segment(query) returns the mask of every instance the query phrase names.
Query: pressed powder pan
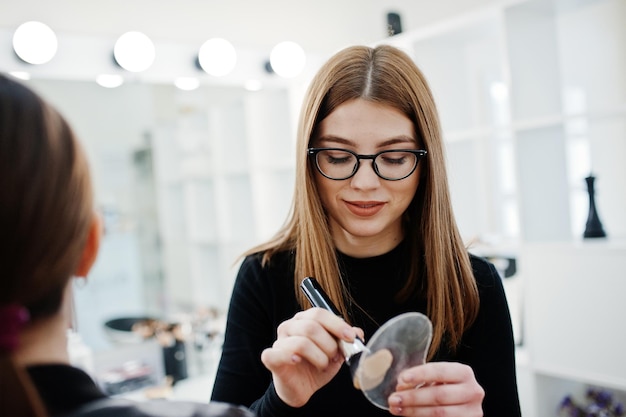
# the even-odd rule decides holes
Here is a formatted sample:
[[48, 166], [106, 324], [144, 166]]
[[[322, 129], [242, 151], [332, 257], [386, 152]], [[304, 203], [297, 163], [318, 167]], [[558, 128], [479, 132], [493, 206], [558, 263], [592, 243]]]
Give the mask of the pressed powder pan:
[[358, 385], [370, 402], [382, 409], [389, 409], [388, 398], [396, 389], [398, 375], [404, 370], [425, 363], [432, 336], [432, 325], [427, 316], [416, 312], [410, 312], [396, 316], [382, 325], [369, 340], [366, 345], [368, 350], [364, 351], [360, 359], [360, 365], [355, 374]]
[[[427, 316], [416, 312], [409, 312], [397, 316], [389, 320], [380, 327], [365, 345], [358, 337], [352, 345], [341, 341], [340, 346], [352, 374], [354, 386], [362, 391], [367, 399], [379, 408], [389, 409], [387, 399], [396, 389], [398, 375], [404, 370], [425, 363], [427, 354], [432, 338], [432, 325]], [[308, 277], [302, 281], [301, 288], [314, 307], [324, 308], [338, 315], [338, 311], [314, 278]]]

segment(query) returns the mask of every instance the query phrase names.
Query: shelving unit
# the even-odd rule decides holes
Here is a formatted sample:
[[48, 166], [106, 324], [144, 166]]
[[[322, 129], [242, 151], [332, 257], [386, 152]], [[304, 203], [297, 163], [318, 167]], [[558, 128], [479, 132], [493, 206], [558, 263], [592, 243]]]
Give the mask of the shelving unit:
[[626, 363], [622, 358], [626, 345], [626, 333], [620, 323], [621, 318], [626, 317], [626, 304], [623, 299], [626, 288], [624, 277], [626, 269], [626, 242], [609, 242], [602, 240], [598, 241], [571, 243], [547, 243], [527, 245], [520, 253], [520, 269], [525, 279], [525, 298], [527, 302], [524, 333], [527, 343], [528, 362], [524, 365], [530, 374], [536, 400], [536, 416], [542, 416], [557, 408], [560, 402], [567, 394], [582, 395], [586, 386], [602, 387], [614, 391], [622, 400], [626, 400]]
[[215, 89], [186, 92], [163, 90], [170, 97], [160, 97], [159, 103], [172, 103], [173, 109], [164, 110], [163, 115], [176, 114], [176, 118], [159, 120], [153, 141], [161, 224], [168, 305], [170, 311], [189, 311], [197, 308], [210, 307], [226, 310], [237, 269], [236, 261], [240, 253], [274, 234], [287, 215], [293, 188], [294, 163], [288, 87], [251, 93], [241, 88], [224, 88], [221, 92]]
[[[597, 179], [597, 202], [603, 222], [614, 236], [626, 237], [626, 222], [622, 215], [626, 210], [626, 168], [618, 156], [626, 153], [626, 6], [621, 0], [524, 0], [502, 3], [418, 30], [406, 32], [383, 41], [401, 47], [411, 55], [426, 75], [438, 105], [447, 146], [452, 196], [462, 233], [469, 239], [478, 235], [493, 235], [516, 241], [544, 241], [569, 240], [582, 234], [586, 217], [587, 203], [584, 179], [592, 170]], [[474, 198], [478, 193], [490, 195], [486, 201]]]
[[[509, 107], [508, 66], [503, 17], [503, 10], [499, 8], [489, 8], [418, 30], [404, 33], [384, 41], [401, 47], [411, 55], [425, 75], [432, 89], [439, 111], [446, 141], [450, 184], [455, 213], [463, 235], [470, 239], [482, 234], [504, 236], [510, 239], [516, 237], [520, 229], [517, 214], [515, 167], [513, 158], [514, 137]], [[476, 199], [475, 195], [491, 195], [492, 199]], [[509, 163], [501, 165], [508, 155]], [[509, 206], [508, 210], [502, 211], [502, 206]]]
[[[524, 315], [524, 342], [518, 352], [520, 393], [525, 417], [556, 417], [558, 404], [566, 394], [582, 394], [587, 385], [605, 387], [626, 398], [626, 373], [621, 356], [626, 349], [626, 334], [617, 322], [624, 314], [626, 255], [624, 244], [615, 243], [626, 239], [626, 165], [622, 161], [626, 151], [626, 3], [622, 0], [520, 0], [503, 2], [426, 27], [404, 33], [381, 41], [399, 46], [413, 57], [431, 85], [440, 113], [446, 146], [453, 206], [462, 234], [467, 241], [477, 238], [495, 253], [504, 252], [518, 256]], [[588, 198], [584, 178], [592, 172], [596, 177], [596, 204], [609, 240], [594, 243], [581, 241], [588, 211]]]

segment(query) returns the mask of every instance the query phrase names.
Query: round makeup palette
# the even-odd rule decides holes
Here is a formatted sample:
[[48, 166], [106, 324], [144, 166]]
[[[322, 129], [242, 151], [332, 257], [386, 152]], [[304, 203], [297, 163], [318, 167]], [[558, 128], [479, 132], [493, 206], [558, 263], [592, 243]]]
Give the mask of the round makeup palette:
[[426, 315], [415, 312], [410, 312], [396, 316], [382, 325], [369, 340], [366, 345], [368, 349], [363, 351], [359, 360], [359, 364], [354, 376], [354, 382], [356, 387], [362, 390], [367, 399], [379, 408], [389, 409], [387, 399], [396, 389], [398, 375], [404, 370], [425, 363], [432, 338], [432, 324]]

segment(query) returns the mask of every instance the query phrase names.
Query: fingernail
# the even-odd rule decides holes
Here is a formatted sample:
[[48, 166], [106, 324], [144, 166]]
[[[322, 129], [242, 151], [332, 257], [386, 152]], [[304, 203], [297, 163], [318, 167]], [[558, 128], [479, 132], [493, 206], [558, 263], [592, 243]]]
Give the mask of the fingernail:
[[342, 334], [343, 336], [346, 341], [350, 341], [354, 340], [356, 336], [356, 332], [350, 327], [346, 327], [342, 332]]
[[391, 395], [388, 401], [388, 402], [390, 406], [398, 407], [396, 408], [400, 410], [401, 410], [400, 406], [402, 405], [402, 399], [400, 396], [396, 395]]
[[291, 358], [292, 362], [297, 363], [299, 363], [301, 360], [300, 356], [295, 354], [291, 356]]
[[414, 383], [415, 381], [414, 375], [410, 373], [404, 373], [400, 378], [403, 383], [408, 383], [406, 384]]

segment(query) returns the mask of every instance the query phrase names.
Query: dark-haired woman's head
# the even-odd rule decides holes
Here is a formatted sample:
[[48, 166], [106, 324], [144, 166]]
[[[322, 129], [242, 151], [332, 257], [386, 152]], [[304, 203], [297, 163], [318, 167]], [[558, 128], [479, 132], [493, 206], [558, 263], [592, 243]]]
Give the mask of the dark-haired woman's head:
[[3, 400], [0, 404], [0, 415], [47, 416], [41, 400], [23, 367], [34, 363], [57, 362], [67, 357], [66, 342], [66, 331], [69, 321], [71, 300], [70, 281], [74, 275], [85, 276], [95, 259], [100, 235], [100, 223], [94, 211], [91, 181], [86, 156], [66, 120], [50, 105], [32, 90], [20, 83], [0, 74], [0, 369]]
[[65, 119], [28, 87], [1, 75], [0, 80], [0, 275], [0, 305], [17, 304], [28, 309], [32, 320], [54, 313], [59, 307], [63, 290], [78, 266], [94, 214], [92, 188], [86, 156]]

